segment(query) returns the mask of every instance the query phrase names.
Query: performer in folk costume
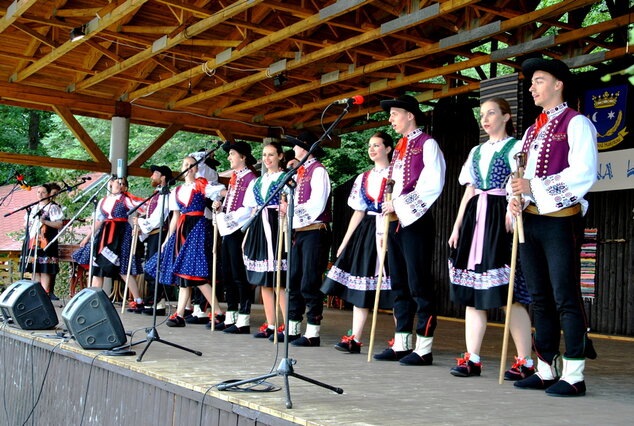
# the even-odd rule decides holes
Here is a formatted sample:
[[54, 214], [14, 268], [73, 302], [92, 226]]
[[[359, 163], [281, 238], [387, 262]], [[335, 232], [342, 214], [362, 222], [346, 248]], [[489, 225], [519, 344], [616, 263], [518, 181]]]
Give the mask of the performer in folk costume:
[[[433, 360], [431, 349], [436, 322], [435, 297], [431, 272], [435, 232], [435, 222], [428, 210], [442, 192], [445, 175], [445, 161], [437, 142], [417, 127], [424, 120], [417, 101], [413, 96], [405, 95], [397, 99], [380, 101], [382, 108], [390, 114], [389, 120], [394, 131], [403, 136], [398, 142], [391, 162], [392, 177], [395, 181], [392, 201], [383, 202], [382, 210], [384, 214], [395, 212], [398, 219], [390, 223], [388, 239], [388, 260], [394, 304], [394, 313], [396, 320], [396, 331], [393, 346], [374, 356], [378, 360], [400, 361], [404, 365], [430, 365]], [[415, 329], [417, 336], [416, 346], [412, 352], [412, 331], [416, 314], [419, 318]]]
[[[351, 335], [343, 336], [341, 341], [334, 346], [337, 350], [350, 353], [360, 353], [362, 332], [370, 309], [374, 304], [379, 268], [380, 249], [386, 216], [381, 215], [381, 209], [385, 187], [390, 171], [389, 165], [393, 148], [393, 139], [385, 132], [377, 132], [368, 141], [368, 155], [375, 165], [372, 169], [359, 175], [356, 179], [348, 199], [348, 204], [354, 211], [345, 235], [337, 251], [337, 259], [322, 286], [322, 293], [337, 296], [354, 305]], [[380, 304], [383, 309], [391, 309], [390, 279], [388, 274], [384, 274]]]
[[[94, 239], [93, 260], [93, 273], [92, 286], [103, 287], [103, 277], [117, 278], [121, 277], [124, 281], [128, 271], [129, 256], [132, 255], [131, 271], [128, 286], [133, 297], [129, 305], [128, 312], [143, 312], [144, 306], [135, 277], [142, 272], [141, 260], [134, 253], [130, 253], [132, 238], [132, 228], [129, 222], [128, 211], [136, 206], [142, 200], [127, 192], [128, 184], [127, 179], [113, 176], [107, 184], [109, 194], [100, 200], [97, 206], [97, 213], [95, 227], [97, 233]], [[80, 247], [72, 256], [76, 262], [88, 269], [89, 265], [91, 232], [89, 232], [81, 242]]]
[[[209, 325], [210, 320], [213, 315], [207, 313], [207, 306], [209, 306], [204, 296], [197, 287], [193, 287], [191, 301], [187, 303], [186, 314], [190, 309], [192, 314], [184, 316], [187, 324], [204, 324]], [[200, 161], [206, 156], [208, 156], [201, 162], [197, 166], [196, 178], [202, 177], [206, 179], [211, 186], [218, 185], [219, 177], [216, 168], [220, 163], [214, 157], [214, 153], [208, 154], [206, 149], [201, 149], [188, 155]], [[213, 200], [206, 199], [205, 217], [210, 223], [211, 238], [213, 242], [213, 237], [214, 227], [212, 219], [212, 206]]]
[[[456, 377], [480, 376], [482, 367], [479, 354], [487, 323], [487, 309], [506, 307], [508, 286], [510, 274], [512, 235], [512, 217], [507, 212], [506, 192], [504, 186], [510, 174], [515, 154], [522, 148], [512, 136], [514, 130], [509, 103], [501, 97], [483, 101], [480, 111], [480, 124], [489, 137], [488, 141], [475, 147], [471, 150], [459, 176], [459, 183], [466, 186], [449, 242], [451, 250], [449, 261], [449, 275], [451, 283], [451, 298], [454, 303], [465, 305], [465, 336], [467, 351], [450, 372]], [[516, 272], [513, 295], [515, 300], [511, 310], [510, 330], [517, 349], [516, 363], [503, 376], [508, 380], [519, 380], [535, 373], [531, 356], [531, 322], [525, 305], [531, 304], [522, 274]]]
[[247, 279], [245, 266], [242, 256], [242, 247], [244, 235], [240, 229], [251, 217], [251, 208], [246, 206], [244, 202], [249, 186], [256, 178], [255, 174], [247, 167], [255, 164], [256, 160], [251, 153], [251, 147], [247, 142], [240, 141], [233, 143], [224, 143], [223, 148], [228, 154], [228, 158], [232, 172], [228, 189], [220, 193], [225, 197], [223, 202], [215, 201], [213, 208], [222, 210], [216, 215], [216, 225], [222, 240], [222, 272], [227, 308], [225, 315], [225, 322], [216, 324], [215, 328], [230, 334], [250, 334], [250, 317], [253, 289]]
[[[145, 213], [142, 217], [137, 217], [137, 223], [140, 228], [140, 241], [144, 242], [146, 246], [145, 258], [149, 259], [155, 255], [158, 250], [160, 225], [162, 215], [163, 227], [163, 243], [167, 237], [167, 230], [169, 223], [169, 207], [168, 194], [161, 194], [162, 189], [173, 176], [171, 169], [167, 166], [150, 165], [150, 169], [153, 173], [150, 177], [151, 186], [155, 189], [152, 197], [148, 203]], [[158, 299], [156, 310], [158, 315], [165, 315], [166, 311], [166, 297], [169, 301], [173, 294], [172, 287], [159, 284]], [[143, 313], [151, 315], [153, 314], [154, 295], [155, 291], [154, 287], [156, 284], [152, 275], [146, 274], [145, 279], [147, 286], [147, 296], [144, 304], [151, 306], [144, 309]]]
[[[538, 358], [537, 373], [525, 379], [515, 382], [515, 386], [521, 388], [546, 389], [546, 393], [553, 396], [577, 396], [585, 394], [586, 388], [583, 374], [586, 358], [597, 357], [592, 345], [586, 334], [587, 326], [580, 290], [580, 250], [583, 233], [582, 216], [587, 212], [588, 202], [583, 198], [597, 179], [597, 147], [596, 130], [590, 120], [567, 106], [564, 91], [570, 89], [571, 75], [567, 65], [560, 61], [537, 58], [525, 61], [522, 65], [523, 74], [531, 84], [530, 89], [535, 105], [543, 109], [535, 124], [527, 130], [522, 140], [522, 150], [528, 155], [524, 178], [514, 178], [507, 187], [508, 191], [523, 198], [523, 205], [514, 197], [510, 199], [509, 208], [517, 216], [523, 208], [525, 243], [520, 245], [520, 257], [527, 285], [532, 297], [535, 331], [534, 348]], [[565, 344], [565, 352], [563, 358], [563, 372], [560, 378], [556, 367], [559, 354], [560, 333], [563, 329]]]
[[[43, 184], [37, 188], [37, 196], [41, 201], [30, 210], [30, 217], [28, 217], [29, 231], [28, 251], [30, 255], [23, 262], [24, 271], [34, 273], [33, 279], [39, 282], [52, 299], [51, 282], [59, 271], [58, 242], [54, 242], [48, 249], [43, 250], [57, 234], [59, 229], [63, 226], [63, 209], [51, 199], [45, 199], [51, 195], [52, 189], [50, 184]], [[33, 271], [33, 258], [37, 256], [35, 271]], [[25, 226], [27, 221], [27, 217], [25, 213]]]
[[[219, 188], [208, 184], [207, 180], [203, 178], [195, 178], [197, 166], [194, 166], [184, 174], [185, 183], [174, 189], [169, 196], [169, 207], [172, 213], [167, 239], [163, 244], [161, 252], [159, 283], [168, 285], [175, 284], [180, 287], [176, 312], [165, 322], [168, 327], [182, 327], [186, 325], [184, 318], [185, 308], [193, 287], [198, 287], [208, 301], [212, 302], [212, 289], [209, 283], [211, 276], [211, 263], [212, 243], [209, 222], [204, 218], [205, 198], [215, 199], [218, 195]], [[146, 264], [145, 272], [155, 278], [157, 257], [156, 253]], [[184, 171], [197, 162], [193, 157], [187, 156], [183, 161], [180, 171]]]
[[[279, 194], [267, 206], [251, 225], [245, 238], [243, 259], [246, 267], [247, 279], [249, 283], [260, 287], [266, 317], [266, 321], [253, 336], [257, 338], [267, 338], [275, 334], [275, 295], [276, 273], [278, 269], [278, 261], [277, 256], [279, 239], [278, 233], [284, 217], [279, 218]], [[266, 172], [260, 177], [251, 181], [245, 195], [244, 204], [255, 212], [279, 186], [284, 176], [282, 164], [283, 158], [283, 151], [281, 145], [277, 143], [269, 143], [263, 147], [262, 158], [262, 163], [266, 168]], [[281, 295], [280, 302], [282, 313], [286, 314], [286, 298]], [[282, 259], [281, 270], [285, 271], [287, 267], [286, 260]], [[281, 282], [286, 281], [283, 277]]]
[[[52, 301], [56, 301], [60, 299], [54, 293], [57, 274], [51, 274], [50, 278], [51, 276], [49, 287], [49, 296]], [[57, 195], [61, 191], [61, 187], [57, 182], [52, 182], [48, 184], [51, 188], [50, 193], [51, 196]], [[50, 200], [52, 200], [54, 204], [58, 205], [54, 198]], [[65, 208], [60, 206], [63, 213]]]
[[[320, 327], [323, 310], [323, 294], [320, 290], [322, 282], [322, 274], [326, 269], [331, 241], [331, 232], [328, 224], [331, 220], [330, 197], [330, 181], [326, 168], [315, 158], [324, 155], [323, 149], [318, 148], [299, 169], [296, 177], [297, 185], [294, 198], [293, 239], [291, 250], [292, 262], [290, 266], [289, 313], [289, 328], [288, 332], [289, 342], [296, 346], [320, 346]], [[295, 157], [300, 161], [305, 158], [312, 144], [318, 140], [312, 132], [304, 131], [295, 139], [290, 139], [294, 146]], [[307, 317], [307, 326], [305, 335], [301, 336], [300, 330], [304, 312]], [[283, 341], [284, 333], [278, 333], [278, 341]], [[286, 205], [284, 202], [281, 208], [285, 212]], [[274, 335], [268, 339], [273, 340]]]

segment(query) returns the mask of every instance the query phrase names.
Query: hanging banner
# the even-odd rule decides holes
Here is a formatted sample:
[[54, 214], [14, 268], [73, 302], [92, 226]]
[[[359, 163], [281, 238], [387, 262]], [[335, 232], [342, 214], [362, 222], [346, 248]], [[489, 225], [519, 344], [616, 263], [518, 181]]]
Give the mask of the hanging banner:
[[627, 113], [629, 85], [618, 85], [586, 91], [583, 112], [592, 122], [597, 130], [597, 141], [599, 153], [598, 180], [590, 191], [599, 191], [618, 190], [634, 188], [634, 144], [631, 132], [631, 121]]

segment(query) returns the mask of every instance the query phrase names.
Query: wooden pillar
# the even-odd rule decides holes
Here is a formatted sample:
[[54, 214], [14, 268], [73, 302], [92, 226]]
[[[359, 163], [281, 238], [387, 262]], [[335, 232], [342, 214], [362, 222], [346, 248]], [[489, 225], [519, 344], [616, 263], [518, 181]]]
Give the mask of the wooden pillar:
[[129, 103], [125, 102], [117, 102], [115, 108], [115, 116], [112, 117], [111, 122], [110, 160], [112, 166], [111, 173], [119, 177], [127, 177], [129, 137], [130, 117], [131, 108]]

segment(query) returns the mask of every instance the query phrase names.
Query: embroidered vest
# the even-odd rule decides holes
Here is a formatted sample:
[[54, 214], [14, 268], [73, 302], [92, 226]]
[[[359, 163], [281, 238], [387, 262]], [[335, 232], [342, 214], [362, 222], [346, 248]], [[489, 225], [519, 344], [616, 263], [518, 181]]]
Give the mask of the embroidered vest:
[[580, 113], [570, 108], [566, 108], [563, 113], [548, 122], [543, 130], [544, 136], [539, 152], [536, 152], [530, 148], [537, 136], [536, 132], [534, 131], [535, 125], [532, 125], [527, 132], [528, 135], [521, 150], [529, 155], [537, 155], [535, 176], [540, 178], [559, 173], [569, 166], [568, 161], [569, 145], [567, 131], [569, 121]]
[[243, 206], [244, 202], [244, 198], [248, 187], [251, 181], [256, 178], [255, 174], [251, 171], [241, 176], [237, 176], [235, 186], [229, 186], [227, 195], [226, 199], [230, 199], [230, 194], [234, 195], [231, 201], [231, 205], [224, 205], [224, 213], [229, 213], [234, 211]]
[[483, 179], [480, 161], [481, 157], [480, 151], [482, 144], [477, 147], [472, 159], [472, 166], [475, 172], [476, 178], [475, 187], [482, 190], [487, 190], [495, 188], [503, 188], [506, 180], [511, 172], [511, 167], [508, 160], [508, 153], [518, 140], [512, 137], [500, 150], [494, 153], [488, 166], [487, 178]]
[[[307, 167], [305, 172], [301, 179], [298, 181], [298, 185], [296, 189], [298, 196], [297, 195], [298, 204], [305, 204], [310, 198], [312, 189], [310, 183], [314, 171], [318, 168], [324, 168], [322, 164], [317, 161], [315, 161]], [[317, 222], [331, 222], [332, 218], [331, 209], [331, 199], [329, 196], [325, 209], [315, 220]]]
[[[401, 195], [407, 194], [413, 191], [415, 187], [421, 172], [424, 168], [423, 153], [423, 148], [424, 144], [431, 136], [421, 131], [421, 134], [411, 140], [408, 140], [403, 160], [403, 187]], [[395, 167], [394, 166], [399, 157], [399, 151], [397, 150], [394, 154], [392, 160], [391, 167]]]

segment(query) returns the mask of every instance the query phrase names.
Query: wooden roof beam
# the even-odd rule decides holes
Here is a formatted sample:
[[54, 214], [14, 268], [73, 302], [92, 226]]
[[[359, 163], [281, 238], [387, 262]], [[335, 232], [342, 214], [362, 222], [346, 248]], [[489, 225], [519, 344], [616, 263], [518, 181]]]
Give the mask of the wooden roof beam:
[[[328, 12], [324, 9], [308, 18], [293, 24], [268, 36], [261, 38], [242, 49], [236, 52], [231, 52], [231, 57], [223, 61], [209, 61], [208, 68], [213, 69], [230, 62], [253, 53], [264, 47], [277, 43], [283, 40], [322, 24], [334, 18], [364, 5], [372, 0], [344, 0], [332, 5], [336, 6], [341, 3], [338, 8], [332, 9]], [[181, 100], [174, 105], [174, 108], [181, 108], [210, 98], [204, 93]], [[203, 72], [200, 66], [175, 77], [175, 82], [178, 82], [176, 78], [189, 77], [192, 71], [199, 73]], [[161, 82], [152, 86], [160, 87]], [[136, 91], [142, 94], [143, 91]]]
[[75, 87], [69, 87], [70, 91], [80, 91], [92, 86], [140, 63], [152, 57], [158, 53], [165, 51], [187, 40], [192, 37], [201, 33], [254, 6], [262, 2], [264, 0], [239, 0], [229, 8], [225, 8], [214, 14], [188, 27], [188, 28], [172, 38], [165, 38], [164, 42], [160, 43], [162, 39], [157, 40], [155, 44], [162, 46], [155, 48], [152, 46], [139, 53], [132, 56], [100, 73], [81, 82], [76, 84]]
[[133, 159], [129, 164], [129, 166], [134, 167], [140, 167], [148, 160], [167, 142], [180, 130], [183, 128], [183, 125], [179, 123], [175, 123], [166, 128], [156, 139]]
[[[351, 72], [343, 72], [339, 74], [339, 78], [335, 83], [340, 83], [344, 80], [363, 76], [368, 73], [409, 61], [434, 54], [469, 43], [464, 41], [445, 49], [441, 48], [441, 41], [427, 47], [421, 48], [406, 52], [383, 61], [378, 61], [358, 68]], [[236, 112], [246, 108], [252, 108], [262, 104], [286, 98], [292, 95], [325, 86], [319, 82], [309, 83], [281, 91], [241, 104], [230, 107], [218, 112], [218, 116]], [[522, 25], [526, 22], [542, 16], [547, 16], [558, 8], [559, 4], [530, 13], [531, 17], [524, 15], [500, 23], [498, 32], [505, 32]], [[322, 101], [301, 106], [301, 111], [310, 108], [321, 108], [330, 102], [322, 99]], [[274, 119], [286, 115], [285, 112], [280, 112], [273, 114], [265, 115], [259, 119]], [[359, 95], [368, 95], [368, 91], [359, 90], [346, 95], [341, 95], [337, 98]], [[568, 0], [567, 3], [579, 4], [584, 1]], [[298, 108], [291, 108], [284, 111], [290, 111], [298, 112]], [[596, 26], [588, 27], [597, 30]], [[592, 0], [585, 0], [586, 4]], [[577, 7], [583, 7], [582, 3]]]
[[[383, 91], [392, 88], [400, 87], [415, 82], [435, 77], [447, 75], [465, 69], [483, 65], [489, 62], [497, 61], [507, 58], [546, 48], [543, 44], [525, 45], [520, 49], [513, 47], [494, 52], [490, 55], [484, 55], [455, 64], [429, 70], [396, 80], [389, 81], [385, 84], [374, 89], [368, 88], [355, 91], [344, 94], [340, 94], [335, 98], [323, 99], [317, 102], [303, 105], [298, 108], [290, 108], [261, 117], [262, 121], [273, 120], [289, 115], [301, 113], [306, 110], [321, 108], [338, 99], [360, 95], [366, 95]], [[440, 42], [427, 49], [418, 49], [398, 55], [389, 60], [366, 65], [362, 70], [364, 73], [374, 71], [378, 69], [393, 65], [398, 62], [399, 58], [406, 58], [410, 60], [415, 57], [428, 56], [448, 49], [441, 49]], [[574, 33], [577, 39], [585, 37], [589, 34], [600, 32], [614, 25], [617, 20], [620, 25], [628, 25], [629, 16], [624, 16], [616, 19], [563, 34], [567, 36], [569, 42], [571, 38], [570, 34]], [[507, 31], [514, 25], [518, 26], [525, 21], [523, 16], [502, 23], [498, 31]], [[338, 82], [351, 77], [351, 75], [360, 76], [359, 71], [355, 70], [351, 73], [340, 73]], [[278, 95], [283, 92], [278, 93], [249, 102], [247, 104], [260, 101], [271, 102], [270, 97]], [[562, 37], [558, 36], [553, 38], [554, 42], [549, 45], [554, 46], [562, 43]], [[222, 112], [240, 110], [242, 104], [237, 106], [228, 108]], [[305, 91], [309, 84], [302, 85], [302, 89], [294, 88], [287, 90]], [[548, 7], [531, 13], [549, 13]], [[458, 45], [449, 47], [455, 49]], [[576, 0], [570, 0], [573, 4]]]
[[[298, 60], [291, 61], [286, 64], [286, 72], [318, 61], [331, 55], [345, 50], [355, 48], [358, 46], [380, 38], [392, 32], [397, 32], [405, 29], [428, 21], [466, 6], [480, 0], [450, 0], [438, 6], [430, 6], [433, 8], [438, 8], [438, 12], [424, 19], [395, 28], [391, 30], [379, 28], [370, 31], [303, 56]], [[263, 71], [252, 75], [213, 89], [197, 96], [195, 101], [200, 101], [212, 98], [239, 88], [245, 85], [249, 85], [270, 78], [269, 72]], [[145, 95], [152, 92], [141, 90], [130, 94], [130, 96], [136, 97]], [[191, 103], [185, 103], [186, 99], [176, 104], [173, 106], [177, 108]]]
[[28, 26], [17, 22], [15, 22], [11, 25], [34, 39], [52, 48], [58, 47], [57, 43], [48, 37], [34, 30]]
[[80, 143], [96, 163], [110, 164], [109, 160], [82, 126], [73, 115], [69, 108], [63, 106], [53, 105], [53, 109], [79, 141]]
[[0, 20], [0, 33], [2, 33], [27, 11], [30, 7], [34, 5], [39, 0], [15, 0], [7, 9], [5, 14]]
[[99, 33], [101, 30], [106, 28], [135, 11], [149, 0], [130, 0], [123, 3], [108, 14], [99, 19], [96, 27], [93, 31], [89, 31], [82, 40], [74, 41], [69, 40], [48, 54], [38, 60], [23, 70], [11, 76], [10, 81], [15, 82], [21, 81], [57, 60], [89, 39]]

